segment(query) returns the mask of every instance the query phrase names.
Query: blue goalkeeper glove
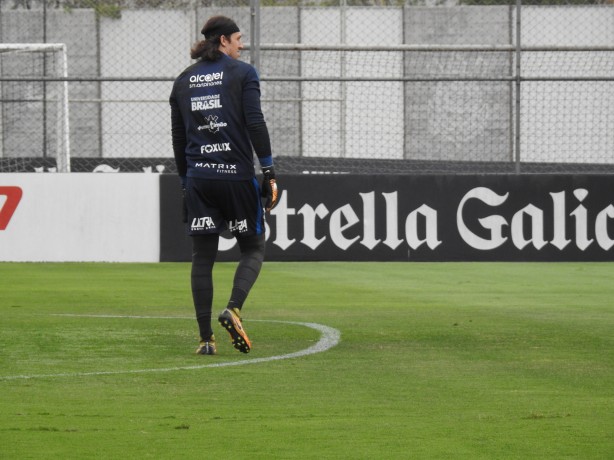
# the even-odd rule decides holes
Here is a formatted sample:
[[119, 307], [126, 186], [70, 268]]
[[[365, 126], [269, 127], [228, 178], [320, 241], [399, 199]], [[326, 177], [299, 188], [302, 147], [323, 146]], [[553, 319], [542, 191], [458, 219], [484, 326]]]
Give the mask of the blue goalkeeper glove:
[[264, 199], [264, 207], [267, 212], [274, 208], [278, 201], [278, 190], [276, 182], [275, 173], [273, 166], [262, 167], [263, 177], [262, 186], [262, 190], [261, 194]]

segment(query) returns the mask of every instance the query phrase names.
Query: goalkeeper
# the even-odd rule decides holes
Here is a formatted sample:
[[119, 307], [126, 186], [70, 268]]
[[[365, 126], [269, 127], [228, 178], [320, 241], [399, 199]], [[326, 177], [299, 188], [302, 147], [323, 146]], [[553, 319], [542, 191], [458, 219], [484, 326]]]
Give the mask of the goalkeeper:
[[[241, 323], [241, 309], [260, 272], [264, 257], [265, 245], [264, 213], [274, 207], [277, 201], [277, 189], [269, 135], [261, 108], [259, 79], [255, 67], [238, 60], [243, 47], [241, 32], [233, 20], [223, 16], [214, 16], [207, 21], [202, 30], [205, 39], [195, 43], [191, 49], [191, 57], [198, 61], [185, 69], [175, 80], [170, 97], [172, 142], [175, 160], [184, 195], [184, 217], [192, 243], [191, 287], [201, 341], [195, 353], [207, 355], [216, 354], [216, 345], [211, 324], [213, 292], [212, 270], [216, 259], [220, 232], [228, 229], [237, 240], [240, 251], [240, 257], [227, 306], [217, 319], [228, 332], [235, 348], [246, 354], [251, 350], [251, 343]], [[253, 150], [257, 155], [264, 179], [261, 188], [255, 175]]]

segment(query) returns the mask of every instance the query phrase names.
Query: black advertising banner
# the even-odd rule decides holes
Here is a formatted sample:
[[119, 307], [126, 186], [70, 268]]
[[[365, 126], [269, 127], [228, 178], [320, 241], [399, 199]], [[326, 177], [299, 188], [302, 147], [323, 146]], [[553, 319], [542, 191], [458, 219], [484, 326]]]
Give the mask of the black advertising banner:
[[[267, 260], [414, 261], [614, 261], [614, 177], [605, 175], [420, 175], [413, 176], [320, 175], [279, 175], [280, 202], [267, 218]], [[175, 205], [180, 199], [176, 176], [162, 175], [162, 222], [161, 261], [189, 260], [189, 241]], [[236, 260], [237, 251], [232, 238], [222, 238], [218, 260]]]

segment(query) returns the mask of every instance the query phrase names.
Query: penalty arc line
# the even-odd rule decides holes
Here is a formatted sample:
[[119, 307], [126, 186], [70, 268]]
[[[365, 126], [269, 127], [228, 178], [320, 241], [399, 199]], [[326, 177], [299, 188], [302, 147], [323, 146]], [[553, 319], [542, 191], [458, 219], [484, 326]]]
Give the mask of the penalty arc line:
[[[340, 341], [341, 333], [337, 329], [317, 323], [274, 320], [250, 320], [254, 322], [265, 322], [294, 325], [306, 327], [319, 331], [321, 335], [320, 339], [313, 345], [305, 349], [286, 354], [266, 357], [200, 365], [142, 369], [111, 371], [102, 371], [44, 374], [5, 376], [0, 376], [0, 380], [20, 380], [42, 378], [97, 376], [129, 374], [135, 374], [178, 371], [185, 370], [195, 370], [207, 368], [214, 368], [252, 364], [296, 358], [326, 351], [337, 345]], [[184, 317], [109, 315], [91, 315], [63, 314], [54, 316], [91, 317], [106, 318], [160, 319], [189, 319]]]

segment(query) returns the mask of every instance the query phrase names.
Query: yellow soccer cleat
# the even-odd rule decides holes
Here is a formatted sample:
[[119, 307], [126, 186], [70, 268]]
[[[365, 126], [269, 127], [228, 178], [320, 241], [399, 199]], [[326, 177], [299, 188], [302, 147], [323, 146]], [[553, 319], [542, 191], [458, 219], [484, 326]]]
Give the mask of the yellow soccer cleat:
[[236, 308], [231, 309], [227, 308], [219, 315], [218, 320], [222, 326], [227, 330], [230, 335], [234, 348], [243, 353], [249, 353], [251, 349], [251, 343], [242, 325], [240, 314], [240, 310]]
[[208, 341], [201, 340], [199, 346], [194, 353], [204, 355], [215, 355], [217, 352], [215, 338], [213, 334]]

